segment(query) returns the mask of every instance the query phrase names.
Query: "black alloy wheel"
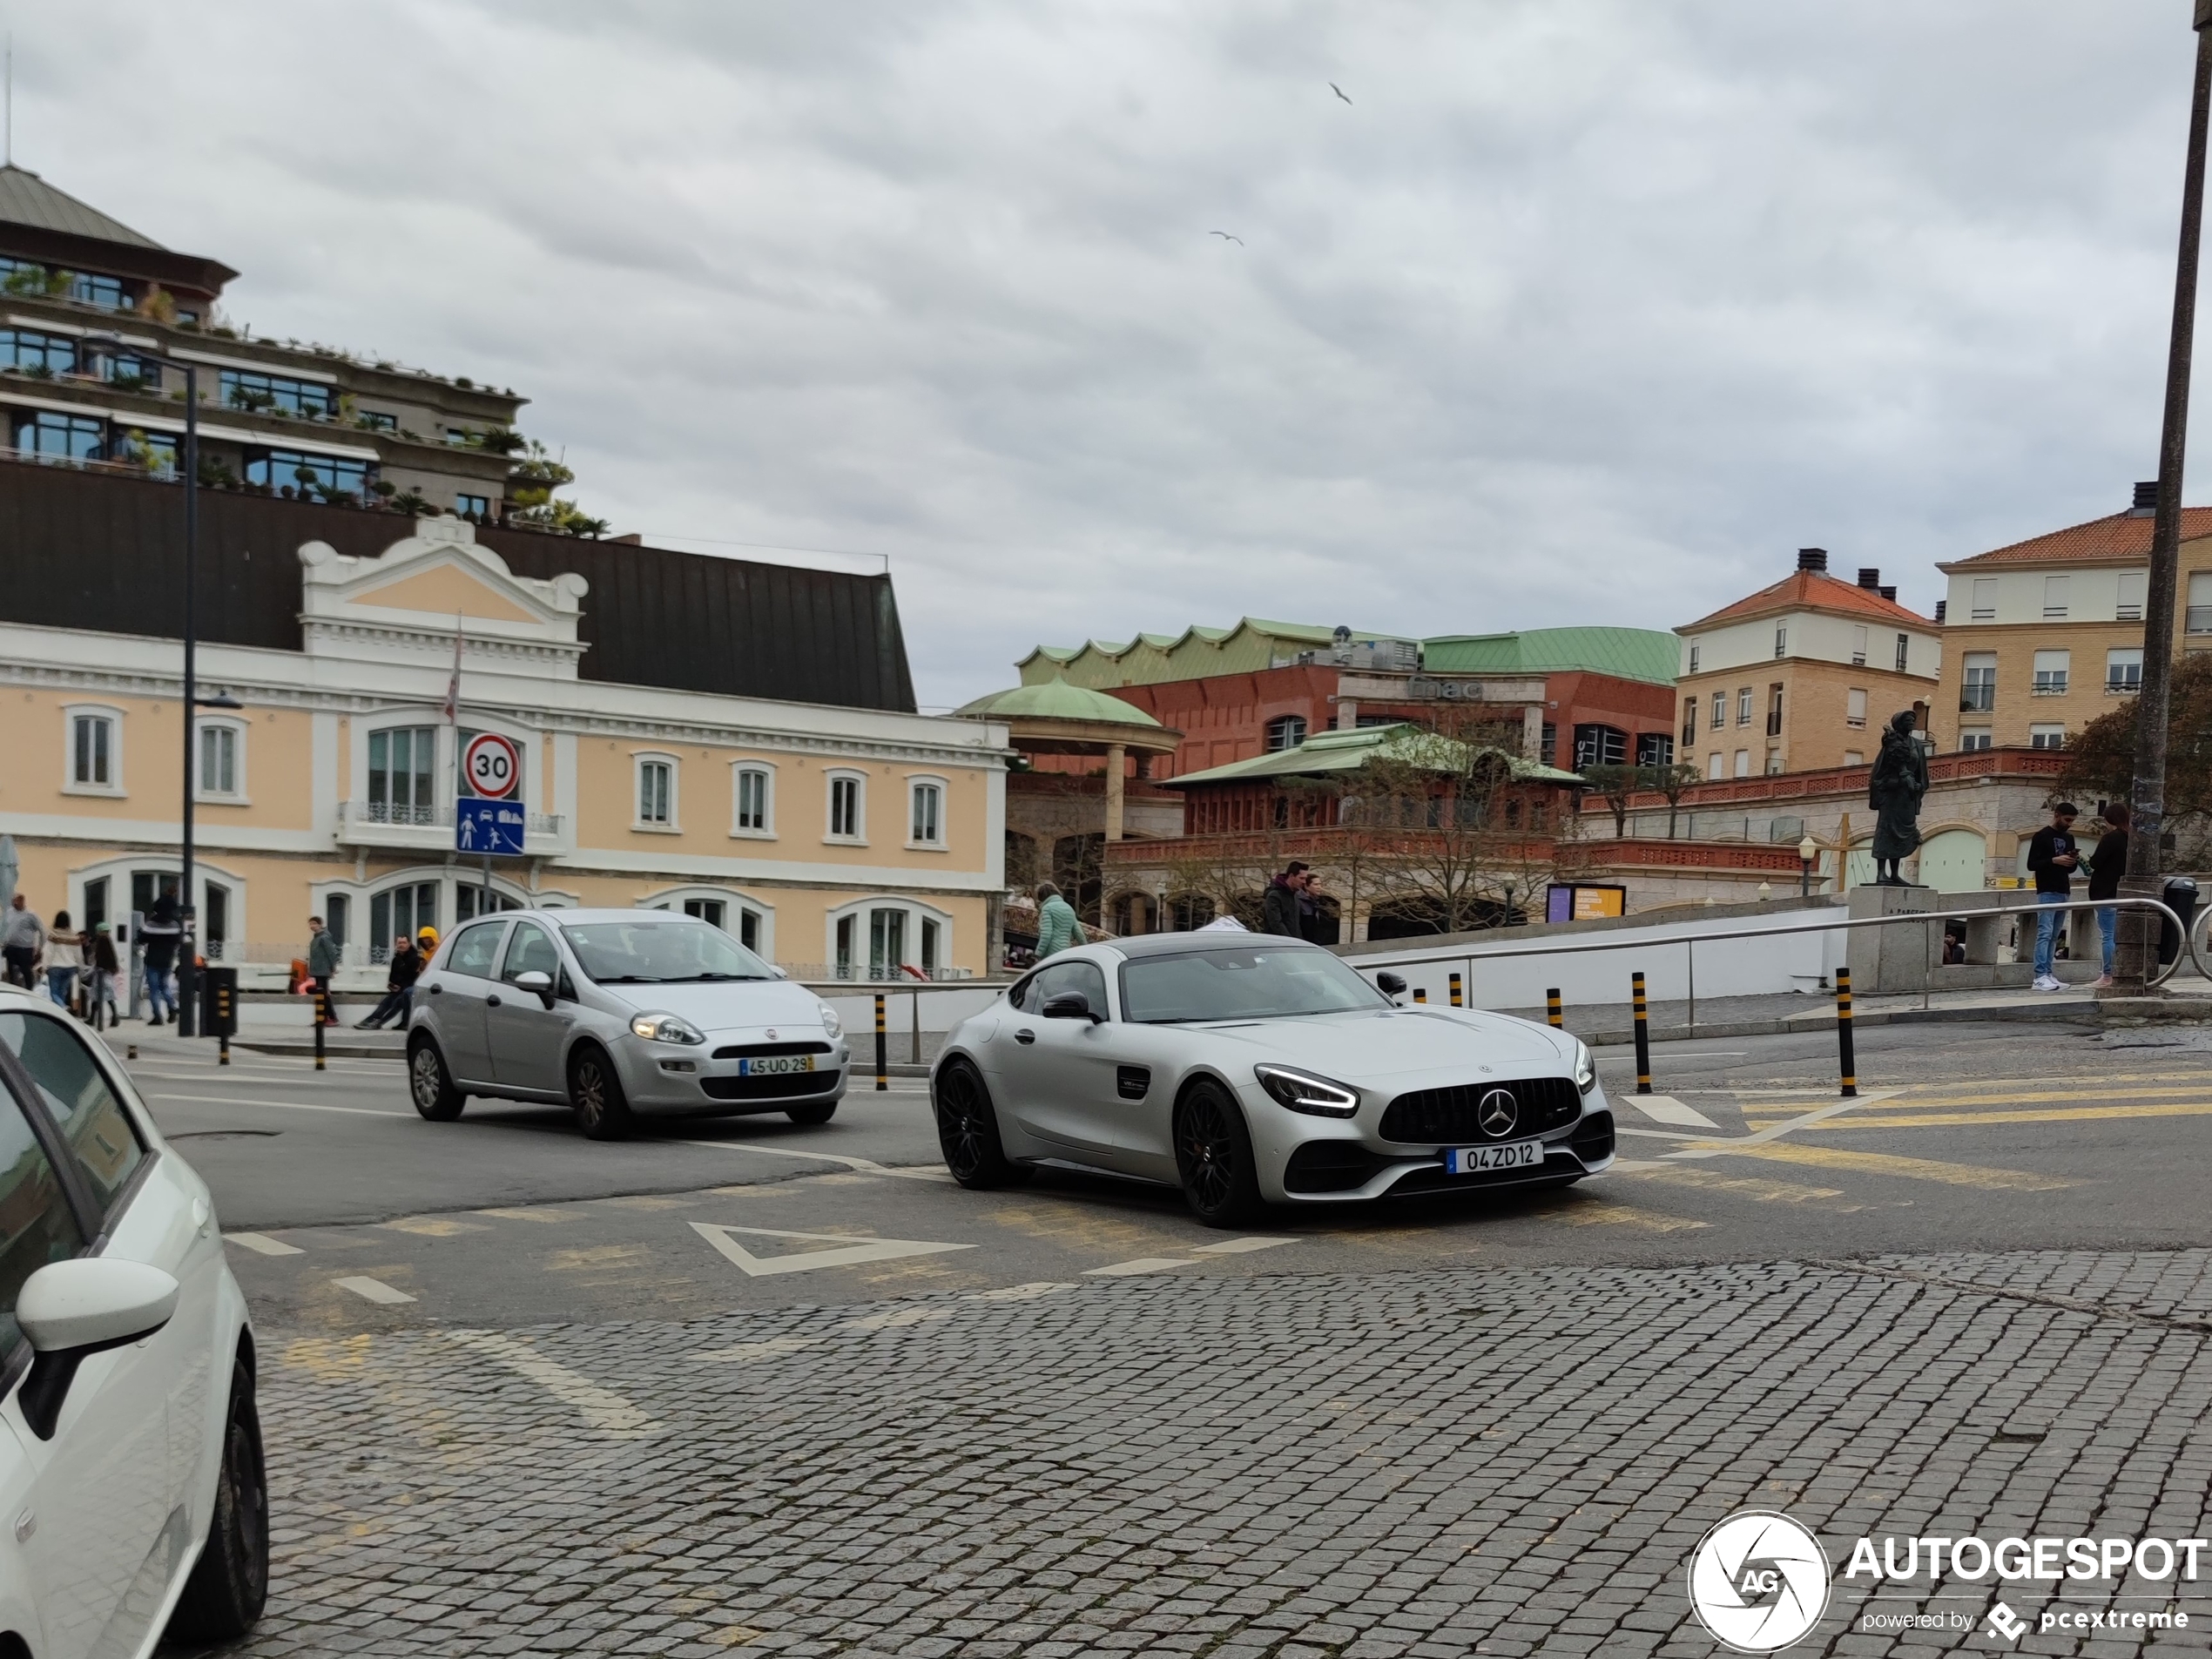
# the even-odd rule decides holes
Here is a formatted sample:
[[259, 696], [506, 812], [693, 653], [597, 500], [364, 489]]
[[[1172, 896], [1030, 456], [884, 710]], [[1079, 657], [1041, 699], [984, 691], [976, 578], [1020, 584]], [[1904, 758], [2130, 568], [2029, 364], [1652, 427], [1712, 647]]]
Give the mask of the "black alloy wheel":
[[604, 1141], [626, 1138], [633, 1129], [633, 1121], [622, 1086], [610, 1059], [597, 1048], [584, 1048], [572, 1059], [570, 1075], [570, 1099], [583, 1133], [589, 1138]]
[[941, 1069], [933, 1083], [933, 1102], [941, 1146], [948, 1170], [963, 1187], [981, 1190], [1023, 1184], [1030, 1179], [1034, 1171], [1008, 1159], [1003, 1151], [994, 1107], [981, 1075], [965, 1059], [954, 1059]]
[[171, 1642], [227, 1642], [246, 1635], [261, 1615], [266, 1602], [269, 1568], [268, 1511], [265, 1464], [251, 1371], [239, 1363], [234, 1366], [220, 1467], [208, 1538], [171, 1618], [166, 1635]]
[[425, 1035], [418, 1037], [408, 1050], [408, 1062], [411, 1097], [419, 1114], [428, 1121], [451, 1122], [462, 1116], [467, 1097], [455, 1088], [434, 1040]]
[[1248, 1130], [1237, 1103], [1215, 1082], [1201, 1082], [1190, 1089], [1177, 1114], [1175, 1142], [1178, 1169], [1188, 1204], [1198, 1218], [1208, 1225], [1225, 1228], [1241, 1225], [1260, 1207], [1257, 1175]]

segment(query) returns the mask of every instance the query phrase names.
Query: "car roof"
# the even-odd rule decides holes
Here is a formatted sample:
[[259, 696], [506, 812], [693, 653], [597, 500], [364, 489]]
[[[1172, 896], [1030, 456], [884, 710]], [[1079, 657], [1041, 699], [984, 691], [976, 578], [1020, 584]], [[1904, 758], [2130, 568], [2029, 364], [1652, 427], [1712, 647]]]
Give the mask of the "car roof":
[[1127, 958], [1135, 959], [1155, 956], [1191, 954], [1213, 950], [1262, 948], [1320, 950], [1324, 948], [1308, 941], [1282, 935], [1223, 930], [1216, 932], [1198, 931], [1136, 935], [1100, 942]]
[[527, 916], [554, 920], [561, 923], [666, 921], [678, 923], [712, 926], [703, 919], [689, 916], [683, 912], [637, 907], [582, 907], [556, 906], [499, 912], [469, 921], [496, 921]]

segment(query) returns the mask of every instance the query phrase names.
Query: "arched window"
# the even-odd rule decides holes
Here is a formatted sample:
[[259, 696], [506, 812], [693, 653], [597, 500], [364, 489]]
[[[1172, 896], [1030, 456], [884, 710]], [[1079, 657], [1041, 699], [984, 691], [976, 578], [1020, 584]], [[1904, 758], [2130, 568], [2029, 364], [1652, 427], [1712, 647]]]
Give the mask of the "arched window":
[[1279, 752], [1296, 748], [1305, 740], [1309, 725], [1302, 716], [1286, 715], [1270, 719], [1265, 727], [1267, 752]]

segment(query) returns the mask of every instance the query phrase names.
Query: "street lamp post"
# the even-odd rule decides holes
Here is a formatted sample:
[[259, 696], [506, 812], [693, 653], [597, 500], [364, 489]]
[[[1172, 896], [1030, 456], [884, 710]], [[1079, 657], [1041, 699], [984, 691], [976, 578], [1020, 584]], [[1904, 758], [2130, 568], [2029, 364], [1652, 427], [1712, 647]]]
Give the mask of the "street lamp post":
[[[2195, 0], [2194, 24], [2197, 40], [2161, 435], [2156, 501], [2146, 596], [2141, 681], [2135, 708], [2136, 732], [2128, 865], [2121, 891], [2131, 897], [2161, 898], [2161, 841], [2178, 553], [2205, 172], [2209, 106], [2212, 101], [2212, 0]], [[2144, 995], [2155, 969], [2158, 930], [2147, 907], [2121, 911], [2113, 995]]]
[[1812, 867], [1818, 853], [1818, 846], [1814, 839], [1808, 833], [1799, 843], [1797, 850], [1801, 863], [1801, 897], [1809, 897]]

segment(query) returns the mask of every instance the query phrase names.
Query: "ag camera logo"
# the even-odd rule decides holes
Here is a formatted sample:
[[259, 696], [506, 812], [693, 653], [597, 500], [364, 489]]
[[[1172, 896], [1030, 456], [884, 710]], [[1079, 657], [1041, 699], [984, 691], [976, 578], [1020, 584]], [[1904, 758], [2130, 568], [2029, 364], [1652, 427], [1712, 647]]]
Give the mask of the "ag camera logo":
[[1830, 1565], [1815, 1534], [1791, 1518], [1776, 1512], [1746, 1510], [1725, 1518], [1704, 1536], [1693, 1556], [1689, 1573], [1689, 1595], [1698, 1621], [1723, 1646], [1743, 1653], [1771, 1653], [1796, 1643], [1811, 1632], [1826, 1609], [1831, 1581]]

